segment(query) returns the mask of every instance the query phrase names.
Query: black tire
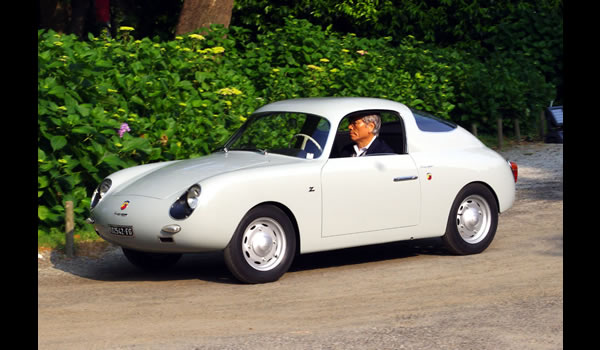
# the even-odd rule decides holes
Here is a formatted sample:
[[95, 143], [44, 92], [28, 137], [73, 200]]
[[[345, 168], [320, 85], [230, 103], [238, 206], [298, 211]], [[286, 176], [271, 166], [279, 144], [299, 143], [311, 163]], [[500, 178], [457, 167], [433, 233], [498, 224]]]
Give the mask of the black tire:
[[296, 237], [294, 227], [287, 215], [280, 209], [272, 205], [262, 205], [249, 211], [239, 224], [231, 240], [224, 251], [225, 262], [228, 268], [235, 278], [244, 283], [266, 283], [278, 280], [289, 268], [294, 258], [296, 247]]
[[146, 271], [158, 271], [166, 269], [172, 266], [178, 262], [182, 255], [183, 254], [169, 253], [153, 253], [145, 252], [124, 248], [122, 248], [123, 253], [130, 263], [139, 268]]
[[466, 186], [460, 191], [454, 201], [449, 214], [445, 235], [441, 238], [445, 246], [450, 253], [460, 255], [465, 255], [481, 253], [490, 245], [495, 235], [498, 223], [498, 208], [497, 203], [493, 194], [485, 185], [478, 183], [474, 183]]

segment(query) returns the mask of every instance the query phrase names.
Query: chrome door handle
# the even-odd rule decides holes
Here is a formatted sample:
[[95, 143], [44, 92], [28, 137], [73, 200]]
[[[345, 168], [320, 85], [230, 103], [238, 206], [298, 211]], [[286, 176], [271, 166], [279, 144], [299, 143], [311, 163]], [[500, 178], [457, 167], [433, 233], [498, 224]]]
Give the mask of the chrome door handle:
[[395, 182], [399, 182], [403, 181], [414, 180], [418, 179], [418, 176], [414, 175], [416, 176], [408, 176], [396, 177], [392, 180]]

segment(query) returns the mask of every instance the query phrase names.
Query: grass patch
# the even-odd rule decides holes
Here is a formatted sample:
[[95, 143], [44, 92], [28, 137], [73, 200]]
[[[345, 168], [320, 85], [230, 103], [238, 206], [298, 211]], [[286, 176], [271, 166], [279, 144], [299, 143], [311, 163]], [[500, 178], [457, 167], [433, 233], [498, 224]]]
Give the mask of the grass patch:
[[[519, 142], [511, 135], [507, 135], [509, 136], [503, 135], [503, 142], [502, 149], [508, 149], [513, 147], [519, 144], [525, 143], [536, 142], [543, 142], [543, 140], [539, 140], [539, 137], [534, 137], [530, 135], [524, 135], [526, 137]], [[494, 150], [499, 150], [498, 143], [498, 138], [496, 134], [490, 135], [483, 134], [479, 134], [477, 137], [484, 145]]]
[[[65, 249], [66, 241], [65, 233], [57, 229], [52, 228], [49, 234], [38, 230], [38, 249], [43, 248], [41, 249], [63, 250]], [[79, 230], [74, 232], [74, 242], [76, 247], [82, 244], [89, 244], [89, 242], [106, 242], [101, 238], [92, 230]]]
[[[86, 230], [79, 230], [74, 232], [74, 255], [80, 257], [99, 258], [113, 245], [98, 236], [94, 231]], [[61, 256], [66, 253], [65, 248], [66, 242], [65, 233], [53, 228], [50, 234], [42, 233], [41, 235], [38, 231], [38, 252], [47, 252], [49, 251], [57, 253]]]

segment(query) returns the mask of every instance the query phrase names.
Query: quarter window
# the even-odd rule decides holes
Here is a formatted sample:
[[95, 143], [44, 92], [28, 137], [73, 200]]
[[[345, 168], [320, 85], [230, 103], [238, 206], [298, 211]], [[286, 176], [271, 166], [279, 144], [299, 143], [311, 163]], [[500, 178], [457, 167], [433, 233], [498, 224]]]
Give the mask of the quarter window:
[[413, 109], [411, 109], [418, 127], [421, 131], [432, 132], [447, 132], [456, 129], [457, 125], [453, 123], [434, 116], [426, 112], [421, 111]]

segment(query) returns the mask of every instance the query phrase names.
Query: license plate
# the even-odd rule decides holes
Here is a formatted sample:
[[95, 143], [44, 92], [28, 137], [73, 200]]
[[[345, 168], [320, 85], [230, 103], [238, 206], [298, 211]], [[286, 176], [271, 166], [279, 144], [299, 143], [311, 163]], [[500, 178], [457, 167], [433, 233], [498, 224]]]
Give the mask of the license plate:
[[134, 236], [133, 227], [131, 226], [110, 226], [110, 233], [114, 235], [121, 236], [133, 237]]

